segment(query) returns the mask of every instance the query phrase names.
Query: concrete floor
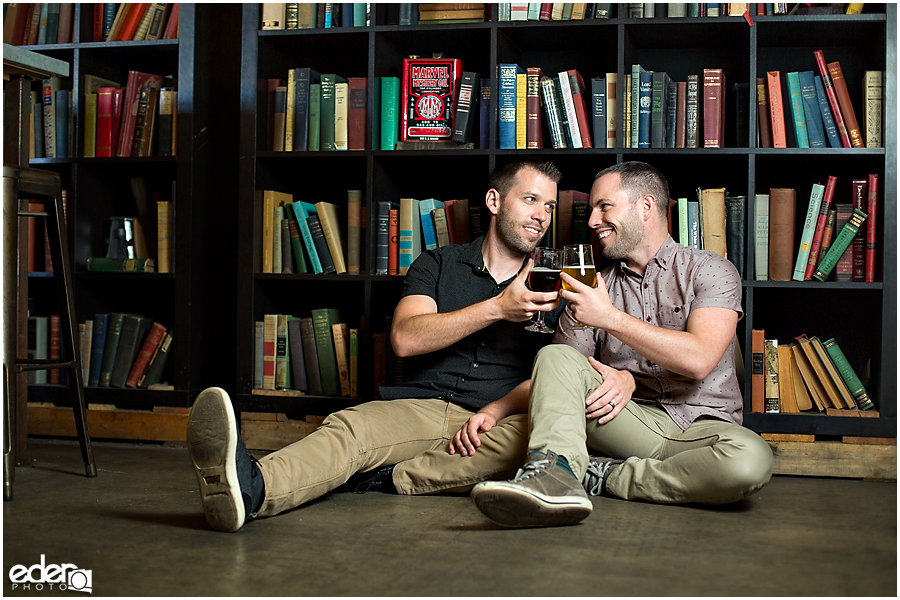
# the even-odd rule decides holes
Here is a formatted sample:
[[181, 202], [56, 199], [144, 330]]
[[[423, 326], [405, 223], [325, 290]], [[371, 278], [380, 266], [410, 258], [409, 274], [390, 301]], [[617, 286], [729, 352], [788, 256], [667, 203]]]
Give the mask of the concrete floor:
[[85, 479], [76, 443], [29, 440], [30, 465], [17, 469], [13, 500], [4, 504], [4, 595], [51, 595], [50, 589], [12, 589], [9, 574], [12, 567], [37, 565], [45, 554], [45, 565], [69, 563], [92, 571], [93, 596], [217, 596], [221, 595], [400, 596], [745, 596], [897, 596], [897, 484], [833, 479], [777, 477], [752, 499], [724, 508], [665, 506], [595, 497], [593, 515], [577, 527], [507, 531], [486, 520], [465, 496], [404, 497], [382, 494], [332, 494], [288, 514], [251, 523], [233, 535], [209, 531], [199, 503], [196, 481], [185, 449], [95, 442], [98, 479]]

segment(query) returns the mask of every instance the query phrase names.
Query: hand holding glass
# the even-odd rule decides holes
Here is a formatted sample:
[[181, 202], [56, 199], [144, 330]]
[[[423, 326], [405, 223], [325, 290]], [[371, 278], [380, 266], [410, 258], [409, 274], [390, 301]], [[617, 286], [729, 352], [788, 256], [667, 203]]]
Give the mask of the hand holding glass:
[[[563, 272], [582, 283], [591, 287], [596, 287], [596, 270], [592, 252], [592, 247], [588, 244], [576, 244], [564, 246], [564, 253]], [[571, 287], [563, 281], [563, 288], [567, 291], [571, 291]], [[574, 327], [586, 327], [581, 323], [577, 323]]]
[[[558, 290], [560, 285], [560, 273], [562, 265], [563, 255], [562, 250], [543, 248], [535, 248], [533, 265], [527, 280], [527, 286], [531, 291], [540, 292], [553, 292]], [[543, 312], [537, 312], [532, 323], [524, 329], [529, 331], [543, 333], [554, 333], [554, 329], [544, 323]]]

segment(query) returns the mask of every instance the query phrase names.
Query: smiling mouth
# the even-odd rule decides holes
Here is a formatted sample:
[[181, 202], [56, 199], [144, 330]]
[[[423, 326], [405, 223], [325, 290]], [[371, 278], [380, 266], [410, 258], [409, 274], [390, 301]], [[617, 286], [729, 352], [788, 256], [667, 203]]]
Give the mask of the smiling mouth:
[[526, 226], [525, 229], [527, 232], [536, 237], [540, 236], [543, 234], [543, 230], [534, 227], [528, 226]]
[[612, 234], [612, 229], [608, 229], [597, 233], [598, 238], [602, 240]]

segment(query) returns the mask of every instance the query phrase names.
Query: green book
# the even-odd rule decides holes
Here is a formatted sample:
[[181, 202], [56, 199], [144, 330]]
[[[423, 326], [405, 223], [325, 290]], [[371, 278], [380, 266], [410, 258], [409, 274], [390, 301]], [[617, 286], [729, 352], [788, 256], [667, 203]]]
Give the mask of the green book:
[[806, 268], [822, 202], [824, 195], [825, 187], [821, 184], [812, 184], [812, 187], [809, 205], [801, 236], [800, 245], [792, 277], [796, 281], [803, 281], [805, 276]]
[[869, 410], [873, 408], [874, 404], [868, 395], [859, 378], [850, 365], [842, 351], [836, 343], [834, 337], [823, 342], [823, 346], [831, 360], [850, 392], [857, 404], [859, 410]]
[[858, 232], [867, 217], [866, 213], [858, 209], [854, 209], [851, 217], [832, 244], [828, 251], [817, 267], [813, 275], [814, 279], [824, 282], [828, 277], [842, 255]]
[[323, 151], [332, 151], [336, 150], [335, 143], [335, 83], [347, 83], [345, 78], [335, 74], [321, 74], [321, 81], [320, 129], [320, 149]]
[[400, 84], [399, 78], [395, 77], [382, 77], [381, 102], [381, 150], [394, 150], [397, 142], [398, 132], [399, 115], [398, 111]]
[[298, 221], [295, 212], [291, 203], [285, 206], [284, 214], [288, 221], [290, 240], [295, 261], [296, 273], [302, 274], [307, 273], [309, 269], [303, 252], [302, 245], [301, 233]]
[[309, 85], [308, 144], [308, 151], [320, 151], [320, 133], [321, 91], [322, 85], [319, 83]]
[[86, 93], [84, 96], [85, 100], [84, 125], [85, 129], [84, 136], [83, 157], [88, 158], [95, 157], [96, 139], [97, 101], [97, 93]]
[[99, 387], [110, 387], [110, 378], [115, 362], [124, 320], [125, 318], [125, 313], [110, 313], [107, 327], [107, 333], [103, 351], [103, 358], [100, 371], [99, 382]]
[[123, 388], [139, 351], [149, 330], [153, 323], [153, 319], [134, 315], [126, 315], [123, 321], [114, 363], [110, 374], [109, 387]]
[[794, 129], [796, 144], [798, 148], [808, 148], [810, 147], [799, 77], [799, 72], [788, 72], [786, 77], [790, 103], [790, 109]]
[[319, 368], [324, 395], [333, 396], [341, 396], [341, 388], [332, 333], [331, 326], [340, 322], [340, 315], [337, 308], [325, 308], [323, 309], [315, 309], [311, 311]]

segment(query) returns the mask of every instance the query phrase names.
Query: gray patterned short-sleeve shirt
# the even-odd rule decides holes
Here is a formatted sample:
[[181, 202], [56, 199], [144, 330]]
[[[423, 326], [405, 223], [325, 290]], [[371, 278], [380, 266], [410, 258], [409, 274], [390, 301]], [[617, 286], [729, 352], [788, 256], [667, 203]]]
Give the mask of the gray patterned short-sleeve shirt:
[[[743, 317], [741, 276], [731, 262], [713, 252], [684, 247], [668, 236], [642, 276], [630, 269], [621, 261], [604, 270], [602, 274], [614, 306], [632, 316], [655, 326], [684, 331], [692, 309], [715, 307], [734, 310]], [[602, 329], [572, 327], [574, 321], [569, 310], [561, 315], [554, 342], [567, 344], [615, 369], [631, 371], [637, 383], [633, 401], [659, 404], [682, 429], [687, 429], [694, 420], [701, 416], [710, 416], [742, 425], [742, 392], [735, 370], [734, 339], [714, 370], [702, 381], [672, 372], [644, 358], [636, 351]]]

